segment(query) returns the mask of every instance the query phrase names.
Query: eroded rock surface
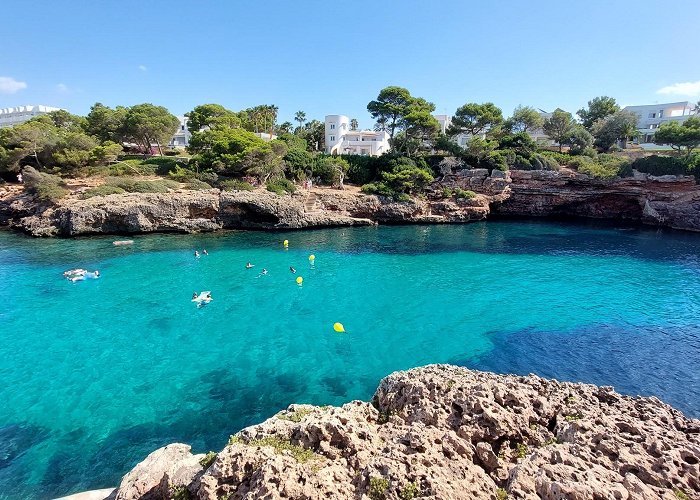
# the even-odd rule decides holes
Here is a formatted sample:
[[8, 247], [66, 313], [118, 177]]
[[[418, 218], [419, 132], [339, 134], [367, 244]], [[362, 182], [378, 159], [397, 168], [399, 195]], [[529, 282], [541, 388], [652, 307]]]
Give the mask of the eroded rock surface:
[[636, 172], [634, 177], [608, 180], [595, 179], [563, 168], [560, 172], [548, 171], [511, 171], [510, 195], [493, 205], [493, 211], [500, 215], [535, 216], [568, 216], [613, 219], [625, 219], [649, 224], [696, 231], [700, 230], [700, 190], [692, 176], [654, 176]]
[[178, 463], [192, 461], [190, 452], [178, 447], [176, 457], [162, 449], [155, 452], [123, 478], [118, 498], [138, 498], [132, 492], [157, 492], [167, 498], [183, 493], [183, 486], [194, 499], [348, 498], [353, 499], [461, 498], [488, 499], [516, 498], [533, 499], [655, 499], [700, 498], [700, 421], [691, 419], [655, 398], [632, 398], [615, 393], [612, 388], [560, 382], [535, 377], [503, 376], [446, 365], [432, 365], [392, 374], [381, 381], [371, 403], [354, 401], [339, 408], [294, 405], [264, 422], [238, 432], [210, 465], [171, 480]]

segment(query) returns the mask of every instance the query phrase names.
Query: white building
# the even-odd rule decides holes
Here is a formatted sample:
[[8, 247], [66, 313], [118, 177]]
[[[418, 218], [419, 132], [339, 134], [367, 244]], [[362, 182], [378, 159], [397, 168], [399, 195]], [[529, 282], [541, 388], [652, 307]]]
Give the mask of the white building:
[[358, 130], [354, 131], [350, 130], [350, 120], [347, 116], [341, 115], [327, 115], [325, 118], [325, 152], [328, 154], [350, 154], [370, 156], [378, 156], [386, 153], [390, 151], [389, 134], [385, 131]]
[[45, 106], [43, 105], [29, 105], [25, 106], [21, 106], [5, 108], [0, 108], [0, 128], [9, 127], [23, 123], [37, 116], [43, 115], [51, 112], [60, 110], [61, 108]]
[[638, 129], [639, 136], [635, 141], [641, 143], [649, 143], [653, 142], [653, 138], [656, 131], [661, 124], [672, 121], [676, 121], [681, 123], [688, 119], [693, 113], [693, 105], [687, 101], [680, 102], [633, 106], [626, 106], [623, 110], [632, 112], [637, 114], [639, 118], [637, 130]]
[[[443, 114], [441, 115], [432, 115], [438, 122], [440, 126], [440, 130], [442, 134], [446, 134], [451, 124], [452, 116]], [[467, 147], [471, 134], [463, 132], [455, 136], [450, 139], [461, 147]], [[486, 134], [481, 134], [480, 137], [484, 138]]]
[[180, 119], [180, 124], [178, 129], [169, 143], [168, 146], [174, 148], [183, 148], [188, 147], [191, 136], [191, 134], [187, 127], [187, 122], [188, 120], [186, 116], [178, 116], [179, 121]]

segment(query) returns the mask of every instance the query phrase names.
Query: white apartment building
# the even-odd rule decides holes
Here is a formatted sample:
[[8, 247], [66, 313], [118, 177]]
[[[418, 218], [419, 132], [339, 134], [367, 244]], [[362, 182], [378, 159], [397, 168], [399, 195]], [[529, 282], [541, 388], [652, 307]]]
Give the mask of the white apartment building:
[[[438, 122], [440, 126], [440, 130], [442, 134], [446, 134], [451, 124], [452, 117], [449, 115], [442, 114], [440, 115], [432, 115]], [[472, 135], [464, 132], [450, 138], [450, 139], [461, 147], [466, 147]], [[484, 138], [486, 134], [481, 134], [480, 137]]]
[[350, 120], [347, 116], [341, 115], [327, 115], [325, 118], [325, 152], [328, 154], [350, 154], [370, 156], [378, 156], [389, 152], [390, 148], [389, 139], [389, 134], [385, 131], [358, 130], [354, 131], [350, 130]]
[[168, 146], [172, 148], [183, 148], [188, 147], [191, 136], [191, 134], [187, 127], [187, 122], [188, 120], [186, 116], [178, 116], [180, 123], [177, 131], [169, 143]]
[[21, 106], [4, 108], [0, 108], [0, 128], [9, 127], [23, 123], [37, 116], [43, 115], [51, 112], [60, 110], [61, 108], [39, 105], [28, 105], [26, 106]]
[[644, 143], [649, 143], [653, 142], [653, 138], [656, 131], [661, 124], [672, 121], [683, 122], [692, 116], [694, 105], [687, 101], [668, 103], [634, 106], [626, 106], [623, 110], [632, 112], [638, 115], [639, 119], [637, 128], [639, 135], [635, 142]]

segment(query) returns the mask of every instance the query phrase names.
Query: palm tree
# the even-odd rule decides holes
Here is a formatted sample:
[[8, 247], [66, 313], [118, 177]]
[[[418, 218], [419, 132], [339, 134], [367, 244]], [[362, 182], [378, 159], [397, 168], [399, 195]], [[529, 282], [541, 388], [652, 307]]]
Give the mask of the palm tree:
[[352, 131], [356, 131], [358, 128], [358, 121], [354, 118], [350, 120], [350, 130]]
[[695, 105], [692, 111], [696, 115], [700, 115], [700, 99]]
[[286, 121], [279, 125], [278, 130], [281, 133], [289, 133], [293, 129], [293, 125], [290, 121]]
[[295, 114], [295, 121], [299, 122], [299, 129], [301, 130], [303, 126], [303, 124], [306, 118], [306, 115], [304, 111], [297, 111]]

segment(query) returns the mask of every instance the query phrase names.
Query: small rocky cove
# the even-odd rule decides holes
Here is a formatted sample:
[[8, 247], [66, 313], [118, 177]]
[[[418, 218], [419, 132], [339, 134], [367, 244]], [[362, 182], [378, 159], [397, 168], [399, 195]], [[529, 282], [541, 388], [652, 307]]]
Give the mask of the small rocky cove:
[[[632, 178], [600, 180], [563, 168], [559, 171], [488, 171], [484, 169], [460, 170], [433, 184], [425, 197], [402, 202], [361, 193], [357, 190], [316, 189], [282, 196], [262, 190], [225, 192], [215, 189], [199, 191], [181, 190], [165, 194], [137, 193], [104, 196], [83, 200], [73, 197], [62, 201], [57, 205], [43, 205], [18, 190], [0, 191], [0, 223], [35, 236], [72, 236], [96, 234], [131, 234], [157, 232], [199, 232], [226, 229], [287, 229], [382, 224], [429, 223], [455, 223], [477, 221], [499, 216], [550, 217], [582, 217], [608, 219], [622, 219], [645, 224], [695, 231], [700, 231], [700, 189], [692, 176], [654, 176], [638, 173]], [[472, 191], [477, 195], [469, 199], [446, 196], [445, 192], [456, 188]]]
[[172, 444], [154, 451], [125, 476], [111, 497], [122, 500], [142, 498], [253, 499], [261, 498], [446, 499], [667, 499], [700, 498], [700, 421], [691, 419], [658, 399], [622, 396], [609, 387], [560, 382], [533, 376], [498, 375], [447, 365], [431, 365], [391, 374], [381, 381], [370, 403], [355, 400], [340, 407], [293, 405], [262, 423], [244, 429], [232, 436], [227, 446], [218, 453], [193, 455], [186, 444]]

